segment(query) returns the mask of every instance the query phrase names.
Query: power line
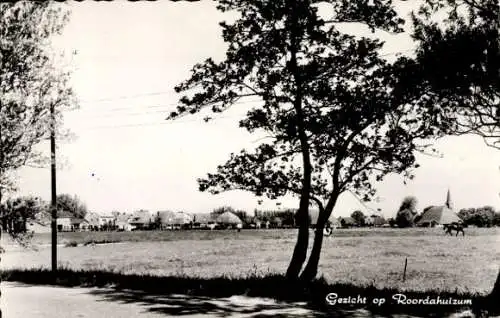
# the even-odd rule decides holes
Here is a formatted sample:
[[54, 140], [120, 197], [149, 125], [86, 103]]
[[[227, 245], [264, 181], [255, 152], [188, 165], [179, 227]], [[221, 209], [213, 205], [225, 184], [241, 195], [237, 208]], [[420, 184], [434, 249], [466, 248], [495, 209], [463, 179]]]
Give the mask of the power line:
[[195, 119], [179, 121], [167, 121], [159, 122], [141, 123], [137, 123], [117, 125], [108, 125], [89, 127], [84, 128], [84, 130], [108, 129], [126, 128], [131, 127], [151, 127], [155, 126], [166, 125], [183, 124], [188, 123], [199, 122], [205, 124], [210, 123], [217, 120], [224, 120], [231, 119], [240, 118], [240, 116], [227, 116], [223, 117], [218, 117], [211, 120], [207, 122], [202, 119]]
[[168, 114], [169, 111], [165, 110], [158, 110], [156, 111], [134, 112], [130, 113], [122, 113], [118, 112], [114, 114], [112, 113], [104, 114], [100, 115], [86, 116], [81, 116], [90, 119], [94, 119], [111, 117], [128, 116], [136, 116], [147, 115], [163, 113], [164, 114]]
[[[179, 103], [173, 103], [169, 104], [156, 104], [152, 105], [142, 106], [133, 105], [129, 107], [118, 107], [106, 109], [105, 108], [91, 109], [85, 108], [87, 109], [79, 109], [71, 110], [72, 113], [81, 112], [85, 113], [90, 112], [100, 113], [104, 112], [113, 113], [124, 113], [121, 111], [138, 111], [142, 109], [155, 109], [162, 108], [167, 110], [165, 111], [174, 111], [173, 107], [180, 105]], [[236, 105], [252, 103], [261, 102], [260, 98], [255, 100], [251, 100], [239, 101], [232, 103], [232, 105]], [[151, 113], [163, 112], [161, 110], [157, 111], [152, 110]]]
[[[173, 104], [158, 105], [140, 106], [120, 107], [119, 107], [107, 109], [104, 110], [108, 112], [125, 110], [130, 110], [135, 107], [141, 107], [141, 109], [161, 108], [169, 108], [177, 106], [179, 104], [171, 103]], [[95, 111], [96, 110], [86, 109], [76, 109], [75, 111], [87, 112], [91, 111]]]
[[[85, 99], [80, 102], [84, 103], [96, 103], [108, 101], [131, 99], [139, 97], [152, 96], [157, 96], [161, 95], [170, 94], [173, 92], [171, 91], [156, 91], [158, 92], [153, 92], [143, 93], [131, 95], [125, 95], [114, 97], [109, 97], [96, 99], [86, 100]], [[379, 55], [381, 57], [389, 56], [392, 55], [396, 55], [409, 52], [414, 51], [414, 49], [409, 49], [405, 50], [396, 52], [391, 52]], [[177, 105], [175, 104], [169, 104], [172, 105]]]
[[146, 96], [154, 96], [167, 94], [171, 94], [173, 92], [169, 91], [170, 92], [164, 91], [160, 91], [158, 92], [154, 92], [144, 93], [132, 95], [124, 95], [116, 97], [112, 97], [96, 99], [92, 100], [83, 100], [80, 102], [89, 103], [96, 103], [100, 102], [118, 100], [129, 99]]

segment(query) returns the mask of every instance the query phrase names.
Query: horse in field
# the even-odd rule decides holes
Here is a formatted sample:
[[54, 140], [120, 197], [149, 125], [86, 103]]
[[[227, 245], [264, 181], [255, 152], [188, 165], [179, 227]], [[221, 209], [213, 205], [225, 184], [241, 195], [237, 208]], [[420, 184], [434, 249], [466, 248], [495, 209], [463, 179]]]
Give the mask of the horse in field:
[[452, 231], [456, 231], [456, 235], [457, 237], [460, 232], [465, 236], [464, 229], [463, 225], [461, 223], [457, 222], [455, 222], [448, 224], [444, 224], [443, 227], [445, 234], [448, 234], [452, 235]]

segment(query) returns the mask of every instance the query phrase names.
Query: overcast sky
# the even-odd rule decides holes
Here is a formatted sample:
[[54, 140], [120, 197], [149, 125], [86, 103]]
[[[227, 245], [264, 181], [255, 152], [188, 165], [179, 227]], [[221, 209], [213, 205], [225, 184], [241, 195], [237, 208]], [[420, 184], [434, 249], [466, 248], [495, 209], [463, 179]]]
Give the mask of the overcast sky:
[[[225, 49], [218, 24], [225, 17], [214, 9], [213, 2], [113, 2], [73, 2], [71, 19], [62, 37], [55, 40], [55, 46], [68, 52], [76, 50], [77, 54], [73, 59], [73, 86], [81, 101], [80, 110], [65, 113], [65, 125], [78, 137], [74, 142], [59, 144], [58, 157], [64, 164], [58, 171], [57, 193], [77, 194], [93, 212], [106, 213], [114, 210], [129, 211], [142, 208], [153, 211], [169, 209], [196, 213], [207, 212], [218, 206], [227, 205], [252, 211], [257, 205], [257, 198], [247, 193], [231, 193], [215, 196], [198, 191], [196, 179], [214, 170], [217, 165], [224, 163], [230, 153], [257, 144], [258, 136], [248, 134], [237, 127], [238, 118], [254, 103], [241, 104], [211, 123], [205, 123], [198, 117], [187, 117], [175, 122], [165, 122], [165, 118], [179, 97], [172, 88], [188, 76], [192, 65], [208, 57], [223, 58]], [[443, 159], [419, 156], [421, 166], [417, 171], [415, 180], [404, 186], [401, 176], [393, 175], [377, 186], [381, 200], [369, 205], [374, 208], [380, 208], [385, 216], [393, 216], [404, 196], [413, 195], [418, 198], [420, 210], [429, 205], [443, 205], [449, 188], [456, 209], [489, 205], [500, 208], [500, 151], [486, 147], [480, 138], [473, 136], [445, 138], [435, 143], [444, 155]], [[32, 194], [50, 200], [50, 169], [25, 168], [20, 174], [20, 194]], [[393, 36], [379, 34], [388, 41], [383, 54], [404, 53], [409, 55], [413, 45], [407, 34]], [[346, 194], [340, 200], [334, 212], [335, 216], [348, 216], [356, 209], [365, 209], [353, 195]], [[297, 208], [297, 199], [287, 198], [281, 201], [283, 206]], [[268, 201], [260, 208], [276, 208], [275, 202]], [[352, 32], [364, 32], [355, 26], [345, 26]], [[410, 7], [404, 2], [405, 7], [398, 7], [405, 14]], [[42, 149], [49, 149], [48, 144], [42, 144]]]

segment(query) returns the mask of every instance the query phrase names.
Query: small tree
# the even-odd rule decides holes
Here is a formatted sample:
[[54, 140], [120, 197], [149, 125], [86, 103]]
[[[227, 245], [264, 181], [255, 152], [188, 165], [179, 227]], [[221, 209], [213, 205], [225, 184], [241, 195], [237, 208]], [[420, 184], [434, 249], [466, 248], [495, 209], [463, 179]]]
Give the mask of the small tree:
[[43, 200], [40, 198], [32, 196], [26, 196], [24, 197], [19, 197], [6, 200], [0, 207], [1, 211], [2, 229], [8, 233], [26, 233], [26, 225], [27, 221], [36, 219], [45, 209]]
[[354, 221], [356, 226], [364, 226], [365, 224], [365, 216], [362, 211], [358, 210], [355, 210], [351, 215], [351, 217]]
[[493, 219], [493, 225], [496, 226], [500, 226], [500, 211], [498, 212], [496, 212]]
[[397, 223], [395, 219], [394, 218], [390, 218], [387, 220], [390, 227], [393, 228], [397, 226]]
[[406, 227], [412, 227], [415, 222], [415, 218], [417, 215], [417, 201], [416, 197], [410, 196], [406, 196], [403, 200], [397, 213], [395, 219], [397, 226], [401, 228]]

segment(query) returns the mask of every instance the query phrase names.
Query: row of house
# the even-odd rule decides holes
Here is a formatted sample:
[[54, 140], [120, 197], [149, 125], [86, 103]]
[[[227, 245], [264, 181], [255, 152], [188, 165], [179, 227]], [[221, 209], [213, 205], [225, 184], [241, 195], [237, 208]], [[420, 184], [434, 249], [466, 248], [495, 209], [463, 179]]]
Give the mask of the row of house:
[[[196, 229], [243, 228], [243, 227], [260, 229], [261, 228], [278, 228], [293, 227], [293, 224], [289, 224], [279, 217], [274, 217], [264, 220], [260, 220], [256, 217], [248, 217], [243, 220], [234, 213], [227, 211], [219, 215], [207, 214], [191, 214], [184, 212], [162, 211], [152, 212], [145, 210], [140, 210], [132, 213], [122, 213], [114, 212], [113, 215], [102, 215], [95, 213], [88, 213], [85, 218], [78, 218], [68, 212], [62, 211], [58, 212], [57, 224], [57, 228], [59, 232], [80, 231], [120, 231], [149, 230], [153, 229], [160, 230], [172, 230], [189, 228]], [[351, 217], [330, 218], [330, 225], [335, 228], [356, 226], [354, 221]], [[50, 228], [49, 224], [43, 224], [32, 222], [29, 226], [31, 231], [40, 232], [49, 232]], [[380, 217], [374, 216], [366, 217], [365, 224], [377, 226], [381, 226], [385, 223], [380, 221]], [[311, 210], [311, 226], [314, 227], [318, 216], [316, 212]]]
[[[161, 230], [189, 228], [211, 229], [220, 228], [243, 228], [243, 222], [240, 218], [231, 212], [227, 212], [215, 217], [209, 214], [189, 214], [185, 212], [161, 211], [154, 213], [144, 210], [140, 210], [133, 213], [113, 213], [113, 215], [100, 215], [96, 213], [88, 213], [85, 218], [78, 218], [65, 211], [58, 212], [57, 224], [57, 228], [59, 232], [78, 231], [102, 231], [111, 230], [126, 231], [156, 229]], [[32, 230], [39, 232], [43, 232], [40, 227], [47, 227], [48, 224], [42, 224], [33, 221], [30, 225]], [[50, 229], [45, 229], [45, 231], [50, 231]]]

